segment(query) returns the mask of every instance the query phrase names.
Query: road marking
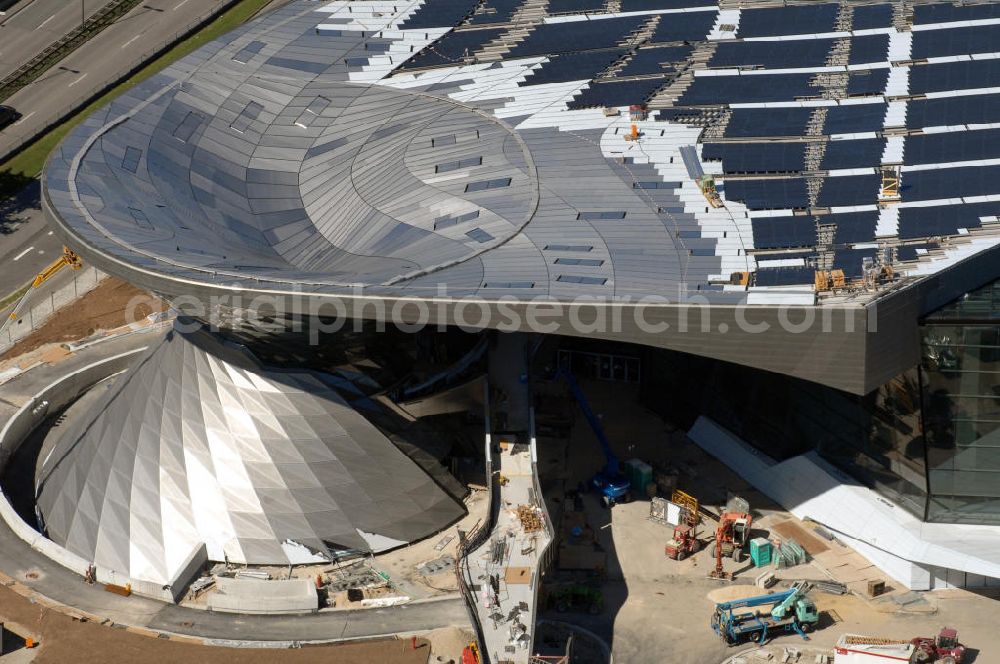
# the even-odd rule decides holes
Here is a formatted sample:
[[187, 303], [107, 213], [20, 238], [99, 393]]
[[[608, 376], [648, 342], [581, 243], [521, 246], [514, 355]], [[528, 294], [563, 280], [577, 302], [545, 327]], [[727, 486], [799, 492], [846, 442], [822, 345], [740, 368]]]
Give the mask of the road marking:
[[49, 17], [35, 28], [36, 30], [40, 30], [43, 26], [56, 17], [56, 14], [53, 14], [53, 15]]
[[172, 9], [175, 11], [187, 3], [190, 0], [183, 0], [178, 4]]
[[34, 249], [34, 246], [31, 246], [23, 251], [19, 254], [12, 260], [17, 261], [29, 253]]
[[24, 122], [36, 113], [33, 110], [32, 112], [24, 116], [14, 123], [16, 125], [20, 124]]
[[76, 84], [83, 80], [88, 74], [89, 73], [85, 73], [80, 76], [80, 77], [73, 81], [73, 82], [69, 83], [67, 87], [71, 87]]
[[122, 44], [121, 48], [123, 49], [142, 36], [141, 34], [135, 36], [129, 40]]

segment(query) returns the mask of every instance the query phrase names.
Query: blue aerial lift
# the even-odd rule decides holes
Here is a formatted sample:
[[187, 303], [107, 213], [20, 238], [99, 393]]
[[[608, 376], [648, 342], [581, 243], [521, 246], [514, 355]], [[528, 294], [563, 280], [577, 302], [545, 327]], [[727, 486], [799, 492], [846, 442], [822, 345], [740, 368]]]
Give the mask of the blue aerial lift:
[[[747, 640], [752, 640], [760, 644], [766, 643], [769, 633], [779, 630], [798, 633], [805, 641], [810, 638], [805, 634], [815, 628], [819, 619], [815, 604], [806, 595], [808, 585], [797, 585], [784, 591], [716, 604], [711, 623], [713, 630], [729, 645], [736, 645]], [[764, 606], [773, 606], [770, 611], [738, 611], [736, 610]]]
[[605, 459], [605, 467], [591, 478], [591, 486], [601, 494], [604, 503], [608, 508], [618, 502], [628, 502], [631, 498], [631, 482], [620, 472], [620, 461], [613, 452], [609, 441], [598, 418], [593, 412], [585, 395], [572, 373], [567, 370], [563, 369], [557, 373], [556, 378], [561, 378], [567, 383], [584, 416], [602, 447]]

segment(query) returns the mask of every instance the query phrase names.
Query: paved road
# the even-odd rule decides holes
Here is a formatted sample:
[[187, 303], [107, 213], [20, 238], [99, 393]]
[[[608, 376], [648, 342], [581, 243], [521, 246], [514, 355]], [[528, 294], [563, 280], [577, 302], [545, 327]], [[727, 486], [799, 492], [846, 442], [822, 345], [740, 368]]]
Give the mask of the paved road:
[[[31, 549], [0, 520], [0, 570], [32, 589], [54, 600], [112, 620], [117, 623], [217, 640], [286, 641], [320, 641], [368, 637], [396, 633], [421, 632], [448, 626], [468, 627], [468, 615], [462, 599], [451, 598], [383, 609], [349, 610], [300, 615], [251, 616], [213, 613], [202, 610], [180, 607], [134, 596], [126, 598], [104, 591], [102, 587], [88, 585], [78, 576]], [[43, 365], [0, 386], [0, 426], [35, 393], [62, 375], [98, 360], [151, 344], [157, 332], [115, 339], [80, 351], [57, 365]]]
[[23, 0], [12, 7], [0, 21], [0, 77], [4, 77], [80, 25], [84, 16], [89, 17], [107, 3], [107, 0]]
[[[22, 139], [35, 135], [73, 107], [93, 96], [95, 92], [123, 76], [153, 52], [174, 41], [179, 33], [228, 4], [229, 0], [151, 0], [143, 3], [50, 69], [37, 80], [8, 99], [4, 103], [17, 109], [23, 116], [18, 122], [0, 131], [0, 159], [20, 143]], [[0, 44], [5, 44], [4, 28], [0, 28]], [[77, 4], [69, 0], [56, 0], [65, 4]]]
[[11, 292], [19, 289], [62, 253], [62, 244], [48, 228], [40, 207], [39, 193], [40, 187], [37, 179], [11, 199], [0, 201], [0, 301]]

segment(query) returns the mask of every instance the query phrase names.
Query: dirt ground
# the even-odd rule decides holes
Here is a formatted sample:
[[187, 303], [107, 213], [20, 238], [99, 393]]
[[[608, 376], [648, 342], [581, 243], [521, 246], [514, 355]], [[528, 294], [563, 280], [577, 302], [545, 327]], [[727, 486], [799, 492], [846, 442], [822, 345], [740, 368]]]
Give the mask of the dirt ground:
[[99, 330], [108, 330], [138, 321], [154, 312], [164, 311], [168, 305], [146, 292], [114, 277], [108, 277], [93, 290], [74, 302], [65, 306], [46, 323], [16, 344], [0, 357], [0, 361], [18, 357], [49, 343], [55, 343], [82, 339]]
[[139, 661], [145, 664], [178, 664], [182, 663], [221, 664], [230, 662], [244, 664], [314, 664], [335, 662], [339, 664], [425, 664], [429, 661], [430, 645], [426, 639], [417, 639], [417, 650], [412, 650], [410, 639], [405, 639], [337, 645], [307, 647], [297, 650], [276, 649], [268, 650], [234, 649], [157, 639], [93, 623], [80, 622], [56, 611], [40, 607], [5, 587], [0, 587], [0, 620], [19, 624], [39, 639], [35, 662], [39, 664], [131, 664]]
[[[741, 649], [727, 647], [712, 631], [709, 620], [716, 602], [763, 593], [752, 584], [759, 571], [748, 560], [738, 565], [727, 559], [724, 567], [738, 576], [731, 584], [707, 579], [707, 572], [715, 565], [707, 546], [682, 562], [666, 559], [663, 548], [672, 531], [648, 519], [650, 503], [644, 498], [606, 510], [592, 492], [581, 497], [589, 531], [607, 553], [607, 575], [602, 585], [605, 609], [596, 617], [585, 613], [546, 613], [543, 617], [573, 622], [603, 636], [610, 643], [616, 660], [633, 664], [716, 664]], [[825, 562], [845, 547], [818, 539], [812, 544], [806, 525], [753, 489], [720, 462], [711, 457], [638, 403], [634, 386], [580, 380], [595, 412], [602, 414], [605, 429], [619, 458], [639, 457], [651, 463], [668, 461], [681, 467], [680, 487], [701, 497], [713, 513], [730, 491], [748, 499], [755, 514], [754, 531], [786, 530], [810, 545]], [[892, 602], [865, 599], [855, 594], [834, 595], [811, 591], [821, 616], [820, 629], [812, 634], [811, 644], [830, 649], [842, 633], [856, 633], [908, 639], [920, 635], [934, 635], [944, 625], [957, 628], [971, 655], [965, 662], [981, 664], [1000, 662], [1000, 639], [995, 630], [1000, 621], [1000, 601], [968, 591], [945, 590], [919, 594], [924, 601], [904, 611]], [[569, 440], [539, 439], [539, 467], [547, 494], [563, 485], [569, 490], [601, 468], [604, 457], [585, 421], [578, 415]], [[778, 571], [784, 587], [791, 579], [829, 580], [829, 569], [814, 562]], [[799, 646], [806, 644], [795, 634], [776, 637], [775, 645]], [[551, 510], [571, 507], [573, 500], [547, 495]], [[706, 544], [716, 524], [710, 520], [698, 532]]]

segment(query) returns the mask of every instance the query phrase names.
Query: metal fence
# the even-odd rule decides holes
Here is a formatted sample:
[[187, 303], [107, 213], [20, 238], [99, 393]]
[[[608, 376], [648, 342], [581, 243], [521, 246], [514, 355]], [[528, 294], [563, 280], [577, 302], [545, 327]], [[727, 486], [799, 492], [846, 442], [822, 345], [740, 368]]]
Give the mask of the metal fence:
[[55, 312], [95, 288], [106, 275], [93, 267], [86, 267], [76, 272], [71, 282], [48, 293], [38, 294], [33, 288], [27, 292], [23, 304], [18, 306], [18, 319], [7, 319], [0, 330], [0, 353], [4, 352], [50, 319]]
[[[5, 161], [63, 122], [68, 116], [83, 108], [93, 100], [131, 76], [144, 66], [154, 57], [164, 52], [178, 42], [191, 34], [240, 0], [229, 0], [207, 13], [200, 16], [157, 44], [153, 44], [140, 55], [132, 58], [111, 80], [97, 81], [88, 88], [81, 87], [82, 93], [74, 101], [46, 111], [36, 111], [32, 118], [32, 129], [25, 135], [0, 142], [0, 162]], [[0, 133], [0, 139], [8, 139]]]

